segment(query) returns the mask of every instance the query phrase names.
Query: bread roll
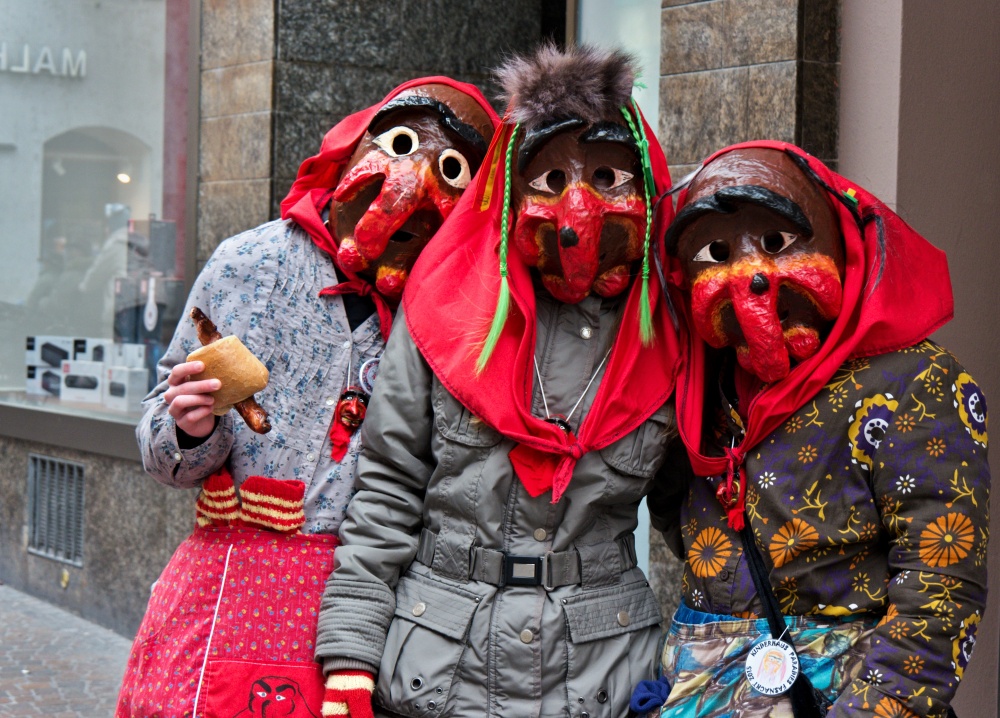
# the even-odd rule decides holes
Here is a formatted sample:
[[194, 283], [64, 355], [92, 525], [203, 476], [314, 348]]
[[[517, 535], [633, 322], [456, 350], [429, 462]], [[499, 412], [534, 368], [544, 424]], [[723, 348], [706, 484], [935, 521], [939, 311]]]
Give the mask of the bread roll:
[[221, 388], [211, 394], [215, 397], [214, 415], [221, 416], [225, 414], [237, 403], [251, 397], [267, 385], [269, 376], [268, 369], [245, 346], [236, 336], [230, 335], [193, 351], [187, 357], [187, 361], [202, 361], [205, 365], [205, 371], [191, 376], [191, 380], [198, 380], [215, 378], [221, 380]]

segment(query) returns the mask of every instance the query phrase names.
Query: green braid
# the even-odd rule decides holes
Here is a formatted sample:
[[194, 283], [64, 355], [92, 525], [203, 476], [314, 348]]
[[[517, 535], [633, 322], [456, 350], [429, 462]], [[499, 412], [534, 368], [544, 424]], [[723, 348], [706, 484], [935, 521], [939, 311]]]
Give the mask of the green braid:
[[627, 106], [622, 106], [621, 111], [637, 143], [643, 172], [643, 184], [646, 207], [646, 223], [643, 247], [643, 253], [640, 304], [640, 338], [643, 346], [651, 345], [655, 336], [652, 320], [649, 294], [650, 254], [653, 209], [652, 196], [655, 188], [649, 152], [649, 146], [637, 104], [633, 98], [630, 106], [636, 117], [635, 121]]
[[496, 307], [489, 332], [476, 363], [476, 374], [482, 373], [498, 342], [509, 312], [510, 294], [508, 279], [508, 266], [507, 262], [510, 215], [512, 155], [515, 144], [515, 138], [520, 127], [519, 122], [512, 129], [505, 155], [504, 174], [504, 190], [501, 223], [501, 230], [499, 251], [500, 289]]

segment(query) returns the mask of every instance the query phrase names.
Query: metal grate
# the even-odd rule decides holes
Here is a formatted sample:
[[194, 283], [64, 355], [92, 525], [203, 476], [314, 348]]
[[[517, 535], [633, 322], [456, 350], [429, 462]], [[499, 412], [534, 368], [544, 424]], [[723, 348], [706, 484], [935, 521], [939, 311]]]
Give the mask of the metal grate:
[[28, 462], [29, 552], [78, 566], [83, 565], [83, 531], [84, 465], [39, 455], [29, 454]]

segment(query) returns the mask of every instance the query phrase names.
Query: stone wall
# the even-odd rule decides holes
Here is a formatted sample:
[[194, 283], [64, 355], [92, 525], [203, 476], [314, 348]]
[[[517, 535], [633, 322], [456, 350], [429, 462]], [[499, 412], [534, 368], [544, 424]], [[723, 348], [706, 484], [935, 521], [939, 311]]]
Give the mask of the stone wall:
[[676, 182], [713, 151], [737, 142], [756, 139], [773, 139], [793, 142], [835, 167], [837, 139], [837, 95], [839, 2], [835, 0], [709, 0], [705, 1], [663, 0], [661, 37], [660, 118], [658, 134]]
[[[0, 578], [4, 583], [130, 637], [135, 633], [144, 614], [151, 587], [175, 549], [193, 527], [195, 492], [171, 489], [150, 479], [138, 463], [43, 444], [0, 437], [0, 548]], [[81, 568], [28, 552], [28, 458], [31, 453], [84, 465], [83, 559]]]

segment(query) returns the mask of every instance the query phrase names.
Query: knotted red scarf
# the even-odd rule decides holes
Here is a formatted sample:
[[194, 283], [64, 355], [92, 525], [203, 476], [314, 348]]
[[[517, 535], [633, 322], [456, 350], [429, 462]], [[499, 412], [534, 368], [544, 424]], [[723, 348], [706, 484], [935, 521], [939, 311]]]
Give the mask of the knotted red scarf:
[[[648, 346], [641, 346], [639, 331], [640, 281], [633, 282], [605, 372], [592, 405], [575, 436], [531, 414], [536, 335], [536, 304], [530, 271], [512, 246], [508, 254], [511, 309], [497, 346], [481, 374], [476, 374], [476, 361], [496, 307], [500, 284], [498, 249], [504, 187], [504, 156], [513, 126], [505, 123], [497, 132], [478, 177], [475, 192], [466, 192], [457, 207], [419, 258], [403, 297], [408, 327], [417, 346], [439, 380], [455, 398], [494, 429], [519, 443], [509, 455], [518, 477], [532, 497], [553, 490], [552, 501], [558, 501], [567, 488], [577, 461], [587, 452], [603, 448], [637, 428], [668, 399], [674, 387], [679, 349], [676, 333], [655, 271], [651, 272], [649, 293], [656, 339]], [[655, 140], [649, 148], [657, 195], [670, 185], [666, 159]], [[673, 217], [669, 202], [663, 202], [668, 220]], [[646, 125], [647, 136], [653, 137], [652, 130]]]

